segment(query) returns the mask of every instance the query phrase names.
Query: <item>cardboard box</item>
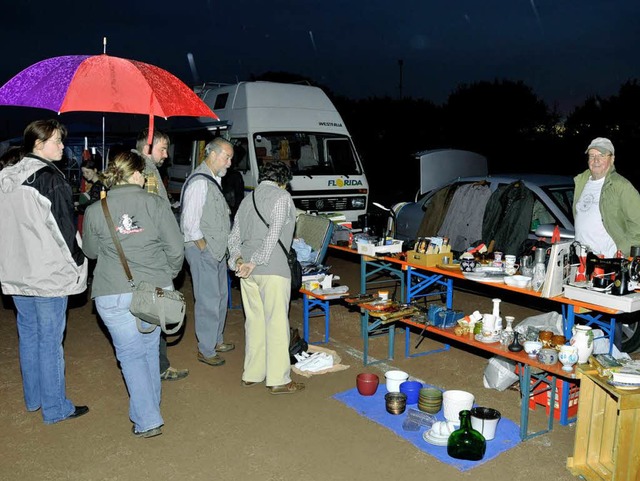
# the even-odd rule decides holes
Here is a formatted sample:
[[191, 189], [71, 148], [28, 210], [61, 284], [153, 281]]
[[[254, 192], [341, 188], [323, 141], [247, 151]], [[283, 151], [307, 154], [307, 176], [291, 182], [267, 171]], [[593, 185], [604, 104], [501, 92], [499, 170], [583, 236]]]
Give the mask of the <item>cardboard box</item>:
[[407, 251], [407, 262], [424, 267], [433, 267], [439, 264], [443, 264], [443, 257], [448, 256], [451, 263], [452, 256], [451, 252], [446, 253], [430, 254], [425, 254], [419, 253], [414, 250], [409, 250], [411, 251]]
[[393, 240], [391, 245], [387, 245], [379, 246], [375, 244], [363, 242], [357, 242], [357, 250], [359, 254], [362, 254], [372, 256], [390, 254], [394, 253], [398, 253], [402, 251], [402, 247], [403, 241], [397, 240]]
[[563, 288], [565, 297], [601, 306], [619, 310], [625, 312], [632, 312], [640, 310], [640, 293], [636, 292], [621, 296], [598, 292], [584, 288], [567, 285]]

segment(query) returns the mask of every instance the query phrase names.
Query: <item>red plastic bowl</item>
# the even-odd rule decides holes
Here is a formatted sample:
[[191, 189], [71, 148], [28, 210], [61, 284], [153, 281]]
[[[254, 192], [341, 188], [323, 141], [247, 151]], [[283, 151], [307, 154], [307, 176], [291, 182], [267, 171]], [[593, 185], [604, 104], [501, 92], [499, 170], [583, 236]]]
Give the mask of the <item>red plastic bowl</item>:
[[364, 396], [369, 396], [374, 395], [377, 390], [379, 383], [379, 378], [376, 374], [370, 373], [361, 373], [357, 375], [356, 384], [357, 389], [360, 394]]

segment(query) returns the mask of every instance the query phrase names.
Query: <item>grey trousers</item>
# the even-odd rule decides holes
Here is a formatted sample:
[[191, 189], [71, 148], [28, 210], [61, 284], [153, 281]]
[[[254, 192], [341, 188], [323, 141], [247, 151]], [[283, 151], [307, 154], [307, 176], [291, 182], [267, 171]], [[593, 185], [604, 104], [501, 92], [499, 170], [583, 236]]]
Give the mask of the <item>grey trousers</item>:
[[190, 266], [195, 302], [194, 314], [195, 320], [195, 330], [199, 352], [207, 358], [216, 355], [215, 346], [223, 342], [223, 333], [226, 319], [228, 298], [228, 283], [226, 257], [219, 261], [214, 259], [208, 248], [202, 251], [195, 245], [186, 245], [185, 250], [185, 257]]

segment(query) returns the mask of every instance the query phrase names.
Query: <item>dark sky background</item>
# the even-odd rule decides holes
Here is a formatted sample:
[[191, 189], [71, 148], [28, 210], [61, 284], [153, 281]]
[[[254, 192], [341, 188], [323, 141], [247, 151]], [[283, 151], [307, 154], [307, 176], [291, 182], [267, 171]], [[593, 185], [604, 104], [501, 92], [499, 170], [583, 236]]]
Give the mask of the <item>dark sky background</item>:
[[107, 54], [151, 63], [168, 70], [190, 85], [194, 83], [186, 54], [193, 53], [200, 80], [230, 83], [269, 71], [283, 71], [307, 76], [330, 88], [334, 93], [356, 99], [377, 96], [397, 97], [400, 93], [400, 69], [397, 61], [403, 59], [402, 95], [443, 103], [458, 84], [497, 79], [521, 80], [550, 105], [567, 114], [591, 95], [609, 96], [615, 94], [623, 82], [640, 76], [640, 0], [352, 0], [348, 1], [284, 0], [267, 1], [169, 0], [124, 0], [68, 1], [21, 0], [3, 3], [3, 23], [0, 34], [3, 53], [0, 65], [0, 84], [38, 60], [62, 55], [103, 53], [102, 38], [107, 37]]

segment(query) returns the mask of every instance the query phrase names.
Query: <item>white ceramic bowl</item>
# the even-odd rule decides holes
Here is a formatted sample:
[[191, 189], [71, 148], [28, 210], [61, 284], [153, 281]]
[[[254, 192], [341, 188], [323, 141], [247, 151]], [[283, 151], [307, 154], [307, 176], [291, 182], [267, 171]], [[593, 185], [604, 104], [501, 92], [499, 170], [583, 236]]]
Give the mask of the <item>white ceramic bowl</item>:
[[531, 282], [532, 278], [528, 276], [516, 275], [511, 276], [505, 276], [504, 279], [505, 284], [512, 286], [521, 288], [525, 288], [529, 286]]
[[390, 392], [400, 392], [399, 388], [402, 383], [408, 380], [409, 375], [406, 372], [397, 370], [386, 371], [385, 375], [387, 391]]
[[542, 342], [538, 341], [525, 341], [523, 345], [525, 351], [529, 356], [533, 358], [537, 357], [538, 353], [539, 353], [543, 346]]

